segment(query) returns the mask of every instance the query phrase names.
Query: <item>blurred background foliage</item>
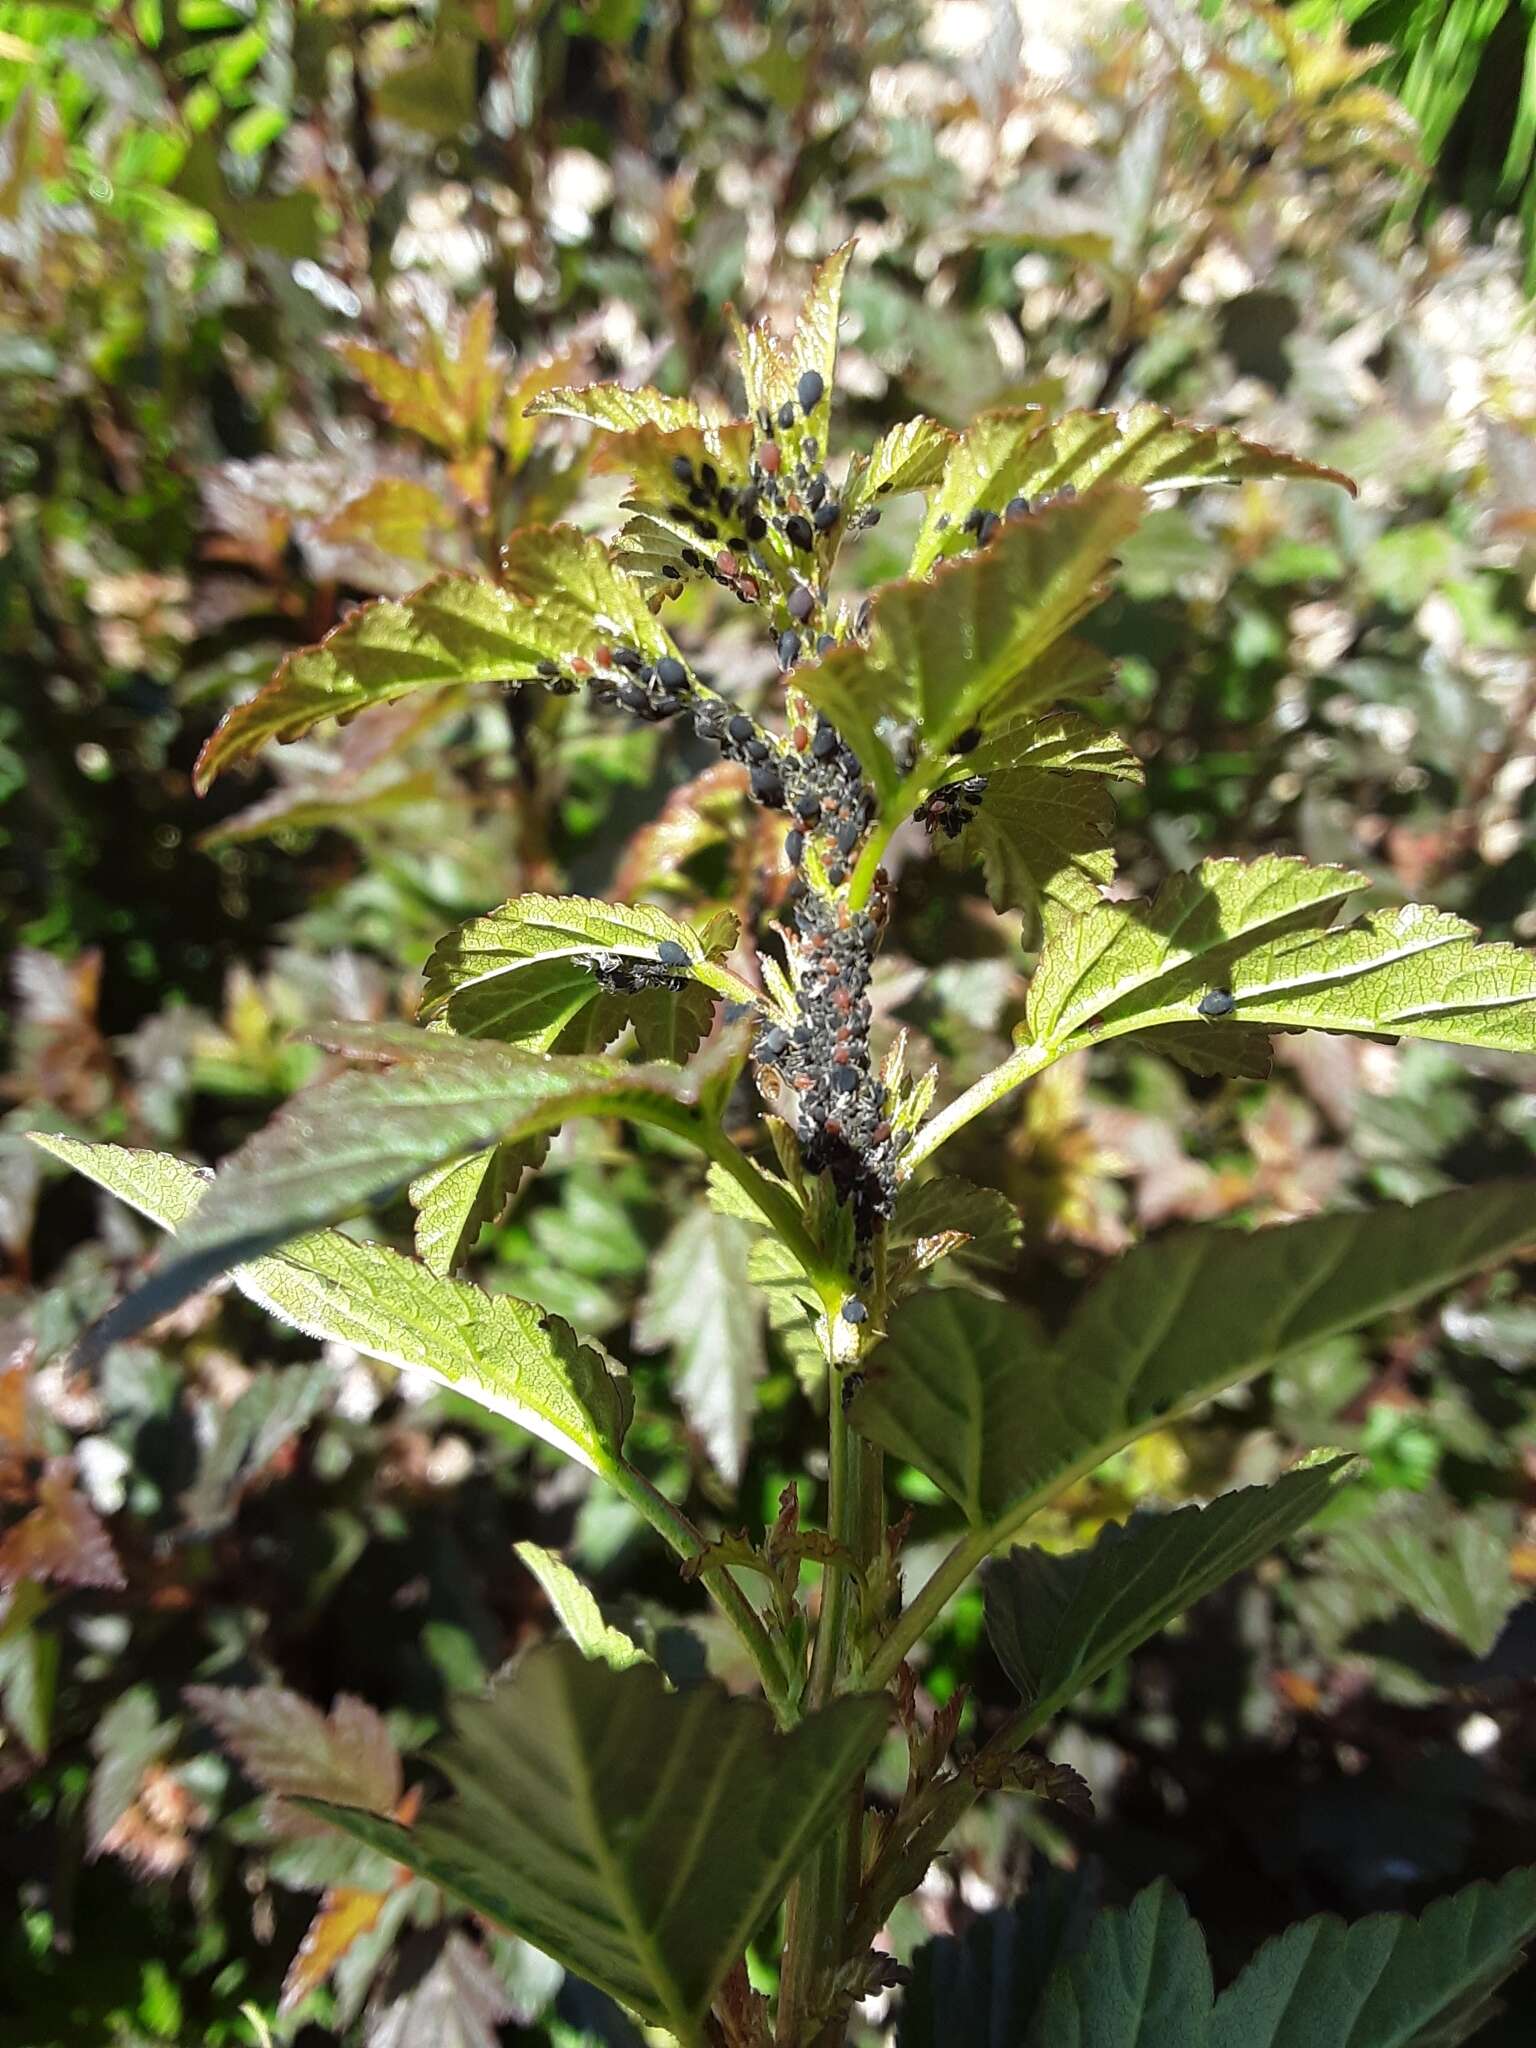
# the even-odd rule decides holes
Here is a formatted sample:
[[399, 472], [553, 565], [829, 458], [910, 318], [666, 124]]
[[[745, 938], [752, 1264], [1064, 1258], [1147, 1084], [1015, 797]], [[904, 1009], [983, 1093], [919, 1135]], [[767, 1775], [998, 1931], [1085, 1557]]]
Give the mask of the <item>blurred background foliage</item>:
[[[371, 712], [193, 800], [190, 763], [219, 713], [362, 599], [482, 563], [518, 522], [612, 519], [618, 497], [577, 433], [522, 419], [538, 388], [611, 374], [677, 389], [724, 383], [724, 306], [790, 307], [815, 256], [856, 235], [838, 405], [860, 441], [920, 407], [960, 424], [981, 404], [1157, 402], [1351, 470], [1361, 495], [1262, 484], [1157, 511], [1126, 553], [1122, 592], [1096, 621], [1149, 784], [1120, 798], [1118, 856], [1132, 886], [1210, 854], [1287, 848], [1364, 867], [1383, 901], [1427, 896], [1510, 938], [1536, 940], [1536, 694], [1529, 628], [1536, 539], [1536, 344], [1525, 288], [1536, 108], [1531, 9], [1512, 0], [1060, 8], [1001, 0], [441, 0], [103, 0], [0, 8], [0, 897], [11, 952], [0, 1136], [0, 1876], [0, 2017], [23, 2048], [85, 2043], [625, 2041], [634, 2034], [579, 1985], [263, 1802], [260, 1772], [185, 1687], [271, 1685], [301, 1747], [338, 1691], [370, 1701], [407, 1757], [442, 1723], [444, 1703], [552, 1623], [514, 1541], [560, 1544], [663, 1658], [732, 1675], [728, 1649], [630, 1518], [519, 1433], [333, 1348], [323, 1359], [217, 1288], [80, 1381], [65, 1353], [149, 1250], [149, 1232], [21, 1142], [36, 1127], [219, 1158], [321, 1065], [302, 1033], [329, 1018], [410, 1014], [418, 967], [439, 931], [522, 889], [564, 887], [763, 913], [775, 868], [729, 769], [567, 700], [460, 693]], [[1536, 1317], [1517, 1270], [1315, 1353], [1098, 1472], [1040, 1536], [1073, 1545], [1138, 1500], [1207, 1494], [1330, 1442], [1370, 1458], [1323, 1528], [1116, 1672], [1052, 1740], [1093, 1789], [1093, 1818], [1013, 1797], [981, 1813], [890, 1930], [898, 1951], [989, 1909], [1044, 1863], [1095, 1867], [1112, 1896], [1168, 1872], [1192, 1900], [1224, 1971], [1294, 1917], [1409, 1905], [1527, 1858], [1536, 1793]], [[1298, 1038], [1267, 1085], [1205, 1084], [1147, 1054], [1112, 1049], [1054, 1073], [958, 1145], [954, 1168], [1004, 1187], [1025, 1219], [1021, 1254], [956, 1278], [1058, 1308], [1118, 1249], [1184, 1218], [1264, 1221], [1532, 1169], [1536, 1097], [1516, 1060]], [[819, 1434], [789, 1330], [752, 1308], [704, 1361], [677, 1274], [738, 1275], [745, 1250], [664, 1143], [580, 1127], [479, 1247], [480, 1277], [556, 1308], [630, 1365], [652, 1476], [702, 1515], [767, 1521]], [[1005, 1051], [1030, 938], [912, 835], [877, 1010], [966, 1083]], [[924, 1712], [968, 1688], [967, 1721], [983, 1730], [1006, 1696], [968, 1593], [927, 1653]], [[772, 689], [772, 654], [697, 596], [682, 628], [747, 699]], [[916, 1577], [946, 1535], [946, 1509], [918, 1474], [900, 1473]], [[872, 581], [903, 559], [896, 511], [860, 554]], [[1536, 1995], [1520, 1988], [1486, 2041], [1529, 2040]]]

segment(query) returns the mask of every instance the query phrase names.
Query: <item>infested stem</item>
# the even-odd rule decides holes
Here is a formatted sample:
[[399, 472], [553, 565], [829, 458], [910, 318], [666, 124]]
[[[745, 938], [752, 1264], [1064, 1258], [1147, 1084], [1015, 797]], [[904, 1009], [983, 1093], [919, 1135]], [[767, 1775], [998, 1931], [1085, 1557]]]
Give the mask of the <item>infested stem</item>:
[[991, 1544], [989, 1533], [969, 1531], [961, 1537], [898, 1618], [868, 1665], [864, 1680], [871, 1691], [890, 1684], [908, 1653], [937, 1621], [948, 1604], [990, 1552]]

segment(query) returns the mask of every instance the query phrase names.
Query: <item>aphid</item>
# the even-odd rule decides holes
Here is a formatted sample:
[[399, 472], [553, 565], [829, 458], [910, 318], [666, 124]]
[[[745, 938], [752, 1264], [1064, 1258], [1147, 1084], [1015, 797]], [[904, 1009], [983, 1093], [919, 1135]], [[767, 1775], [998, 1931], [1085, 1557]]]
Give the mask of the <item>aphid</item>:
[[813, 793], [808, 793], [797, 798], [794, 807], [796, 815], [807, 825], [813, 825], [820, 819], [822, 808], [819, 798]]
[[753, 767], [750, 776], [750, 791], [755, 800], [769, 807], [777, 808], [782, 806], [784, 798], [783, 786], [776, 767], [770, 762]]
[[846, 1375], [841, 1386], [840, 1397], [842, 1407], [845, 1412], [850, 1408], [854, 1399], [865, 1383], [866, 1376], [862, 1372], [855, 1371]]
[[822, 633], [818, 638], [816, 644], [817, 655], [823, 657], [835, 648], [836, 644], [835, 636], [830, 633]]
[[719, 480], [717, 471], [710, 463], [704, 461], [699, 472], [701, 481], [706, 490], [712, 493], [718, 489]]
[[[642, 655], [632, 649], [622, 647], [612, 651], [608, 658], [616, 665], [634, 674], [639, 674], [645, 665]], [[604, 661], [604, 650], [600, 647], [597, 652], [600, 663]]]
[[1032, 509], [1030, 501], [1026, 496], [1018, 495], [1010, 500], [1005, 509], [1005, 516], [1011, 523], [1029, 515]]
[[767, 523], [761, 515], [754, 514], [748, 519], [745, 530], [748, 540], [752, 542], [761, 541], [767, 534]]
[[560, 672], [559, 665], [549, 660], [540, 660], [536, 666], [536, 673], [541, 677], [547, 679], [559, 678]]
[[837, 732], [831, 724], [823, 721], [819, 723], [811, 744], [811, 749], [814, 759], [825, 760], [836, 752], [839, 744]]
[[759, 1041], [759, 1055], [764, 1059], [770, 1060], [778, 1058], [786, 1051], [790, 1042], [789, 1035], [783, 1028], [775, 1026], [765, 1031]]
[[726, 731], [729, 738], [738, 744], [742, 744], [753, 736], [755, 729], [752, 719], [744, 713], [735, 713], [727, 722]]
[[814, 370], [805, 370], [798, 379], [797, 393], [802, 409], [809, 414], [821, 401], [825, 391], [825, 383], [820, 373]]
[[814, 512], [827, 497], [828, 486], [826, 477], [824, 473], [814, 477], [806, 492], [806, 502]]
[[778, 411], [777, 418], [778, 426], [785, 431], [794, 425], [796, 414], [795, 407], [793, 401], [785, 400], [781, 405]]
[[688, 678], [686, 668], [680, 660], [671, 656], [664, 656], [657, 662], [655, 672], [657, 680], [662, 686], [670, 690], [679, 690], [686, 687]]
[[984, 506], [976, 506], [968, 514], [964, 522], [964, 531], [973, 535], [979, 539], [986, 520], [993, 516]]
[[680, 454], [673, 459], [672, 466], [673, 473], [679, 482], [685, 485], [691, 484], [693, 477], [693, 470], [691, 460], [685, 455]]
[[1229, 989], [1211, 989], [1201, 998], [1197, 1006], [1198, 1014], [1209, 1020], [1217, 1020], [1231, 1015], [1236, 1008], [1236, 1000]]
[[791, 516], [785, 523], [785, 534], [792, 545], [804, 551], [810, 549], [814, 544], [814, 537], [811, 524], [802, 516], [797, 514]]
[[955, 838], [969, 824], [979, 808], [987, 786], [986, 776], [972, 776], [935, 789], [913, 813], [914, 820], [923, 824], [930, 837], [941, 829], [948, 838]]
[[817, 532], [826, 533], [836, 524], [841, 515], [841, 505], [835, 500], [827, 499], [816, 508], [812, 522]]
[[690, 956], [684, 947], [676, 941], [669, 939], [662, 939], [657, 945], [657, 958], [662, 964], [671, 968], [687, 968], [690, 964]]
[[802, 584], [796, 584], [787, 601], [787, 609], [791, 618], [803, 624], [811, 615], [815, 608], [815, 599], [810, 589]]
[[803, 855], [804, 843], [803, 833], [797, 829], [792, 829], [786, 836], [784, 843], [785, 858], [790, 866], [797, 867]]
[[849, 1296], [842, 1304], [840, 1313], [843, 1320], [851, 1325], [860, 1326], [868, 1320], [868, 1308], [856, 1297]]
[[792, 669], [799, 657], [801, 647], [800, 636], [792, 629], [786, 629], [779, 637], [777, 644], [777, 656], [780, 668], [785, 670]]
[[770, 440], [757, 447], [755, 458], [756, 466], [764, 473], [770, 476], [777, 474], [781, 464], [781, 452], [777, 444]]
[[949, 751], [955, 755], [963, 755], [973, 751], [979, 743], [982, 736], [980, 726], [972, 725], [965, 729], [952, 740]]
[[996, 513], [988, 511], [984, 516], [977, 534], [978, 544], [984, 546], [990, 542], [1000, 527], [1001, 521]]

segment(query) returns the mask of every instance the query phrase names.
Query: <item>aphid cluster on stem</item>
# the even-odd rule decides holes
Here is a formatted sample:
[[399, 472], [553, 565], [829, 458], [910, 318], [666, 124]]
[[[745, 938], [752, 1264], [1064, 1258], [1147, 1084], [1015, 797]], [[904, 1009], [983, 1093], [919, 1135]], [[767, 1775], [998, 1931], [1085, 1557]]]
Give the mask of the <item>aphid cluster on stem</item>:
[[943, 785], [931, 792], [913, 813], [914, 820], [923, 824], [930, 838], [941, 829], [946, 837], [953, 839], [971, 823], [979, 811], [989, 780], [985, 775], [975, 775]]
[[882, 931], [881, 919], [870, 911], [854, 912], [803, 889], [793, 907], [800, 1020], [793, 1027], [767, 1021], [759, 1031], [752, 1052], [758, 1067], [776, 1072], [793, 1092], [802, 1158], [809, 1172], [828, 1172], [839, 1199], [851, 1207], [857, 1236], [867, 1241], [894, 1206], [896, 1147], [882, 1080], [872, 1069], [869, 1039], [871, 1010], [867, 992]]
[[599, 643], [590, 656], [570, 656], [564, 665], [547, 659], [536, 664], [536, 678], [557, 694], [569, 694], [584, 685], [595, 700], [619, 707], [647, 722], [662, 722], [680, 713], [695, 691], [684, 662], [670, 655], [653, 660], [628, 645]]

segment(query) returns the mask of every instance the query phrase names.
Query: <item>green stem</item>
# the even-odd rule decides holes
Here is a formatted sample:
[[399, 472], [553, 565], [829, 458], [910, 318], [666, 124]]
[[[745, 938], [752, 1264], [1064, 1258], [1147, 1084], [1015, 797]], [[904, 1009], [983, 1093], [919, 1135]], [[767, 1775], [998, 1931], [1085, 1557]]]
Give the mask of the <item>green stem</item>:
[[832, 1260], [823, 1253], [808, 1232], [801, 1211], [786, 1190], [758, 1168], [712, 1119], [700, 1112], [694, 1112], [686, 1129], [674, 1123], [667, 1126], [699, 1146], [710, 1160], [740, 1185], [763, 1219], [797, 1259], [811, 1284], [815, 1287], [829, 1316], [835, 1313], [846, 1291], [845, 1279]]
[[[705, 1590], [740, 1638], [757, 1671], [767, 1697], [781, 1726], [792, 1726], [798, 1717], [796, 1690], [757, 1611], [728, 1569], [701, 1574]], [[682, 1559], [695, 1559], [703, 1553], [706, 1543], [689, 1518], [634, 1467], [617, 1460], [601, 1473]]]
[[893, 1680], [903, 1660], [939, 1617], [945, 1607], [990, 1552], [993, 1542], [992, 1531], [969, 1531], [962, 1536], [898, 1618], [870, 1662], [864, 1674], [864, 1686], [870, 1690], [882, 1689]]
[[930, 1120], [915, 1135], [902, 1157], [897, 1173], [904, 1178], [964, 1126], [1053, 1062], [1059, 1055], [1057, 1049], [1028, 1044], [1019, 1048], [1000, 1066], [985, 1075]]

